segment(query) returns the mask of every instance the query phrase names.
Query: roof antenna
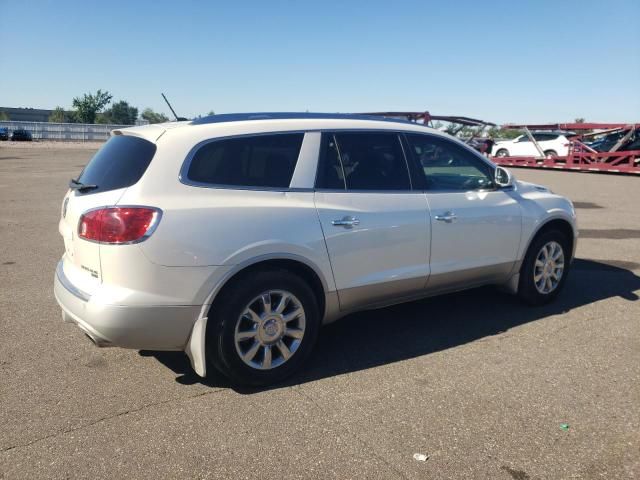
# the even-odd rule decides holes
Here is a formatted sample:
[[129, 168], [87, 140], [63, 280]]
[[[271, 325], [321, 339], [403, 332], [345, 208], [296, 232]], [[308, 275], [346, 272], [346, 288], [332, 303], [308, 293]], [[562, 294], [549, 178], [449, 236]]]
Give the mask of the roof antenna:
[[165, 93], [161, 93], [162, 96], [165, 101], [169, 107], [174, 116], [177, 122], [178, 121], [185, 121], [189, 119], [182, 117], [178, 117], [168, 100], [164, 94]]

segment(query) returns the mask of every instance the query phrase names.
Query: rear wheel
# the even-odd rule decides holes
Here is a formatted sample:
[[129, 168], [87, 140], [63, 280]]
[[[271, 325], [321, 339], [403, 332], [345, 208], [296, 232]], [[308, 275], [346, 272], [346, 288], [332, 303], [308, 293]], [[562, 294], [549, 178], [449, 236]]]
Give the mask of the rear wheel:
[[518, 296], [527, 303], [534, 305], [540, 305], [553, 301], [564, 285], [569, 271], [570, 249], [569, 241], [563, 233], [555, 230], [551, 230], [538, 235], [532, 242], [526, 255], [521, 268], [518, 291]]
[[495, 157], [500, 157], [500, 158], [509, 156], [509, 154], [508, 150], [504, 149], [499, 149], [496, 153]]
[[214, 367], [235, 383], [256, 386], [264, 386], [280, 381], [299, 370], [313, 348], [317, 337], [320, 321], [316, 298], [310, 287], [299, 277], [287, 271], [264, 271], [241, 277], [221, 293], [210, 313], [207, 331], [207, 358]]
[[558, 155], [556, 151], [554, 150], [546, 150], [545, 152], [544, 150], [545, 157], [549, 158], [553, 157], [557, 157]]

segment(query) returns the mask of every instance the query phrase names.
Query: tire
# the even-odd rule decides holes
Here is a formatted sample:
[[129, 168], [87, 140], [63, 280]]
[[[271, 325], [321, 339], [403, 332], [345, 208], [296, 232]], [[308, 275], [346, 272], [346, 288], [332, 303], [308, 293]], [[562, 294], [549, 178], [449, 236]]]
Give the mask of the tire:
[[[541, 305], [546, 304], [554, 300], [563, 288], [569, 273], [570, 263], [570, 240], [561, 232], [554, 229], [541, 233], [536, 236], [529, 247], [521, 268], [518, 289], [518, 295], [521, 300], [531, 305]], [[556, 257], [557, 251], [552, 248], [560, 247], [562, 251], [560, 258], [563, 266], [561, 274], [558, 275], [558, 267], [560, 263], [557, 259], [547, 266], [544, 260], [543, 246], [551, 257]], [[541, 267], [539, 261], [546, 266]], [[554, 275], [547, 275], [554, 271]], [[544, 280], [549, 277], [548, 281]]]
[[[320, 322], [320, 313], [315, 295], [309, 285], [295, 274], [285, 270], [252, 272], [239, 278], [221, 292], [209, 314], [209, 324], [207, 328], [207, 360], [210, 365], [227, 377], [235, 384], [249, 386], [267, 386], [281, 381], [299, 370], [313, 349], [317, 339]], [[278, 313], [278, 307], [286, 295], [285, 307]], [[287, 321], [288, 316], [293, 319]]]
[[498, 157], [502, 158], [503, 157], [508, 157], [509, 155], [509, 154], [508, 150], [502, 148], [497, 151], [495, 156]]
[[544, 150], [545, 157], [549, 158], [550, 157], [557, 157], [558, 155], [556, 151], [554, 150], [546, 150], [545, 152]]

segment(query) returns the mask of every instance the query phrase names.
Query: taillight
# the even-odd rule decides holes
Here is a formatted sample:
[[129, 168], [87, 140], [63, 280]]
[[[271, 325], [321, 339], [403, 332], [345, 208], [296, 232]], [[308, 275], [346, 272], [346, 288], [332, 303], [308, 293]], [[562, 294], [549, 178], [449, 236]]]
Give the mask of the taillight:
[[157, 226], [162, 212], [157, 209], [146, 207], [109, 207], [89, 211], [82, 215], [79, 222], [78, 233], [80, 238], [103, 243], [116, 244], [132, 243], [142, 241], [151, 235]]

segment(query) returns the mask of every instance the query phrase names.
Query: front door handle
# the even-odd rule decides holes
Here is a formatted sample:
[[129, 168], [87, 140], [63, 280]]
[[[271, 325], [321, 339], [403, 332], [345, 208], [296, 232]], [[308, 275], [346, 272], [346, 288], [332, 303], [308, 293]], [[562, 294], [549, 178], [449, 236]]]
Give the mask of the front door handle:
[[359, 225], [360, 223], [359, 219], [350, 216], [346, 216], [341, 219], [337, 220], [333, 220], [332, 223], [333, 226], [342, 226], [346, 228], [351, 228], [351, 227]]
[[454, 212], [449, 211], [441, 215], [435, 215], [435, 219], [438, 221], [443, 221], [447, 223], [451, 223], [455, 221], [457, 217]]

